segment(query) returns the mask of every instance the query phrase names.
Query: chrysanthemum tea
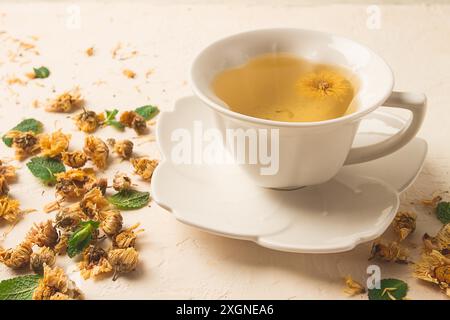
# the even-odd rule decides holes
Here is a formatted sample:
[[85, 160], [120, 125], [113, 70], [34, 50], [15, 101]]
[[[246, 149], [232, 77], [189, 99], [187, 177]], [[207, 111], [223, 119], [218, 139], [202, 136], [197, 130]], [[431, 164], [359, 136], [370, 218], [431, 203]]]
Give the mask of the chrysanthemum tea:
[[226, 70], [217, 75], [212, 84], [215, 94], [227, 104], [231, 110], [254, 117], [272, 120], [294, 122], [321, 121], [336, 118], [352, 112], [350, 105], [355, 95], [357, 88], [357, 81], [356, 76], [346, 69], [332, 65], [314, 63], [289, 54], [266, 54], [252, 59], [244, 65], [236, 68]]

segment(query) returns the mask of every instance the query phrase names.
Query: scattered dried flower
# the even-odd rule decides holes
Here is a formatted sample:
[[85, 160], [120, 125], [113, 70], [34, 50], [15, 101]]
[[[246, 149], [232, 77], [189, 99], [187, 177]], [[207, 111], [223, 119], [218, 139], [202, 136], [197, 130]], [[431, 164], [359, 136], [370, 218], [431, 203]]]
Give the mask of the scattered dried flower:
[[113, 249], [109, 251], [108, 256], [108, 260], [111, 264], [113, 268], [114, 272], [113, 280], [116, 280], [120, 273], [127, 273], [132, 271], [136, 269], [138, 262], [139, 255], [135, 248], [130, 247], [125, 249]]
[[84, 166], [87, 161], [87, 156], [81, 151], [75, 151], [71, 152], [63, 152], [62, 155], [62, 160], [64, 164], [70, 167], [75, 168], [79, 168]]
[[65, 92], [58, 96], [53, 100], [46, 106], [45, 110], [51, 112], [63, 112], [67, 113], [79, 108], [82, 107], [84, 101], [83, 100], [80, 93], [79, 88], [76, 88], [70, 91]]
[[349, 275], [344, 278], [345, 284], [344, 293], [345, 293], [350, 296], [352, 296], [360, 294], [365, 293], [365, 287], [363, 286], [358, 282], [352, 279], [353, 278]]
[[99, 138], [92, 136], [87, 136], [85, 139], [85, 143], [83, 149], [85, 153], [93, 162], [97, 168], [102, 169], [106, 167], [109, 154], [109, 149], [106, 144]]
[[[113, 149], [115, 153], [119, 155], [122, 158], [126, 160], [130, 158], [132, 154], [134, 143], [129, 140], [124, 140], [120, 141], [114, 141], [113, 145]], [[108, 142], [112, 143], [111, 139], [109, 139], [110, 141]]]
[[146, 119], [134, 111], [126, 111], [121, 114], [120, 119], [120, 123], [127, 127], [133, 128], [136, 132], [136, 133], [141, 134], [145, 133], [147, 129]]
[[42, 134], [40, 137], [39, 142], [41, 150], [42, 156], [53, 158], [58, 157], [64, 152], [68, 149], [71, 136], [70, 134], [64, 134], [59, 130], [50, 134]]
[[96, 218], [100, 211], [108, 207], [109, 203], [107, 199], [103, 196], [103, 194], [99, 188], [94, 188], [85, 194], [82, 200], [80, 201], [79, 205], [83, 213], [90, 218]]
[[85, 50], [86, 55], [90, 57], [94, 55], [94, 49], [93, 47], [89, 47], [87, 50], [86, 48], [86, 52]]
[[443, 198], [439, 195], [435, 196], [431, 199], [426, 199], [422, 200], [422, 205], [430, 207], [435, 208], [437, 205], [442, 199]]
[[158, 160], [141, 157], [142, 158], [135, 158], [131, 159], [131, 162], [135, 170], [135, 172], [145, 180], [150, 181], [154, 171], [159, 163]]
[[103, 232], [109, 236], [113, 236], [117, 234], [121, 231], [122, 227], [123, 219], [121, 214], [119, 210], [113, 209], [106, 209], [108, 210], [104, 210], [99, 213], [100, 227], [103, 231]]
[[416, 278], [437, 284], [441, 289], [445, 290], [446, 294], [450, 297], [450, 259], [446, 257], [436, 250], [432, 250], [431, 252], [423, 254], [421, 260], [415, 265], [414, 269], [413, 274]]
[[395, 232], [400, 242], [401, 241], [402, 241], [408, 237], [416, 228], [416, 214], [412, 212], [408, 212], [404, 211], [405, 212], [398, 212], [392, 224], [394, 232]]
[[7, 181], [5, 177], [1, 175], [0, 176], [0, 196], [4, 196], [8, 195], [9, 191], [9, 186]]
[[80, 130], [87, 133], [91, 133], [97, 130], [103, 120], [103, 115], [99, 115], [97, 114], [93, 111], [83, 110], [84, 111], [74, 117], [75, 123], [79, 130]]
[[28, 266], [30, 262], [30, 257], [32, 253], [32, 245], [29, 241], [25, 241], [21, 243], [14, 249], [8, 249], [6, 250], [0, 249], [0, 262], [4, 264], [8, 267], [14, 269], [19, 269]]
[[374, 242], [372, 247], [371, 254], [369, 260], [375, 259], [379, 259], [383, 261], [390, 262], [394, 262], [404, 264], [409, 262], [408, 257], [409, 259], [408, 250], [401, 248], [397, 242], [385, 243], [379, 240]]
[[20, 216], [21, 212], [20, 207], [20, 202], [17, 200], [13, 199], [8, 196], [4, 195], [5, 196], [0, 196], [0, 220], [4, 220], [10, 223], [13, 223], [17, 221]]
[[70, 234], [68, 233], [62, 233], [59, 238], [57, 243], [54, 248], [55, 253], [61, 256], [61, 255], [65, 255], [67, 251]]
[[83, 255], [83, 260], [77, 265], [83, 278], [86, 279], [93, 278], [112, 272], [113, 269], [107, 258], [108, 254], [102, 248], [91, 245], [84, 250]]
[[131, 180], [126, 174], [122, 173], [118, 173], [114, 176], [113, 183], [113, 187], [116, 191], [120, 191], [126, 189], [130, 189], [132, 184], [131, 181]]
[[8, 183], [11, 183], [15, 181], [16, 179], [16, 170], [14, 166], [10, 166], [4, 165], [0, 160], [0, 175], [4, 177]]
[[44, 270], [44, 264], [50, 267], [52, 267], [55, 265], [56, 259], [54, 251], [51, 248], [47, 247], [42, 247], [39, 252], [33, 252], [30, 257], [30, 267], [35, 273], [39, 274], [43, 274]]
[[23, 160], [28, 157], [32, 155], [37, 153], [40, 149], [39, 140], [36, 134], [32, 131], [24, 132], [13, 130], [9, 132], [5, 135], [9, 138], [12, 138], [12, 147], [14, 148], [15, 152], [16, 159]]
[[81, 221], [88, 218], [84, 213], [81, 208], [79, 203], [75, 203], [68, 207], [62, 208], [58, 212], [55, 217], [55, 226], [58, 228], [69, 231], [75, 229]]
[[131, 247], [135, 247], [135, 243], [137, 238], [137, 234], [142, 232], [144, 231], [143, 229], [135, 230], [139, 227], [140, 223], [136, 223], [136, 224], [127, 229], [124, 230], [117, 234], [114, 238], [114, 239], [113, 243], [115, 248], [121, 248], [123, 249]]
[[92, 185], [97, 181], [94, 174], [92, 170], [84, 169], [72, 169], [62, 173], [56, 174], [56, 186], [55, 186], [57, 195], [58, 195], [65, 199], [76, 199], [82, 196], [91, 189]]
[[28, 233], [27, 238], [30, 242], [40, 247], [48, 247], [53, 248], [57, 244], [58, 240], [58, 234], [56, 229], [53, 225], [53, 220], [48, 220], [39, 224], [35, 224]]
[[52, 268], [44, 264], [44, 274], [43, 278], [39, 280], [39, 283], [33, 294], [33, 300], [44, 300], [77, 299], [82, 299], [82, 293], [76, 286], [74, 282], [70, 280], [64, 272], [62, 268], [56, 267]]

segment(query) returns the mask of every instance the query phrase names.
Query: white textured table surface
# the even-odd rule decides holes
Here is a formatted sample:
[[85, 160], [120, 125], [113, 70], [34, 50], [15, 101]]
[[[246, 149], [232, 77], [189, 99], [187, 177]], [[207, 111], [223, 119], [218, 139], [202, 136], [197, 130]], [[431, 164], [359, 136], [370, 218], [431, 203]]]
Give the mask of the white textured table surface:
[[[187, 81], [190, 62], [196, 52], [207, 43], [225, 35], [249, 29], [273, 27], [295, 27], [321, 30], [346, 36], [369, 46], [385, 58], [394, 70], [397, 90], [425, 92], [429, 99], [429, 111], [420, 135], [429, 142], [429, 154], [422, 172], [413, 186], [402, 196], [403, 208], [416, 210], [418, 214], [418, 228], [410, 240], [410, 244], [419, 244], [423, 232], [435, 233], [441, 225], [434, 216], [411, 202], [428, 197], [434, 192], [449, 189], [450, 85], [450, 44], [448, 40], [450, 29], [450, 6], [444, 4], [430, 5], [382, 5], [376, 8], [361, 3], [332, 5], [299, 5], [292, 1], [270, 5], [268, 0], [259, 5], [233, 1], [230, 5], [180, 2], [169, 4], [138, 1], [91, 4], [87, 2], [73, 3], [3, 1], [0, 7], [0, 30], [7, 32], [2, 35], [0, 50], [0, 126], [2, 133], [25, 117], [33, 116], [44, 121], [48, 132], [60, 127], [73, 134], [72, 146], [78, 146], [82, 137], [69, 119], [31, 106], [33, 99], [43, 101], [54, 96], [53, 89], [59, 92], [79, 85], [90, 109], [99, 111], [114, 107], [125, 110], [149, 103], [157, 104], [162, 110], [171, 110], [174, 100], [191, 93]], [[67, 264], [69, 275], [91, 299], [114, 298], [210, 298], [345, 299], [342, 289], [344, 275], [351, 274], [356, 280], [365, 281], [370, 245], [361, 245], [349, 253], [326, 255], [290, 254], [264, 249], [252, 243], [213, 236], [178, 223], [165, 211], [154, 204], [150, 208], [124, 213], [126, 225], [142, 220], [146, 233], [138, 240], [142, 261], [137, 271], [116, 281], [85, 281]], [[41, 196], [42, 187], [29, 173], [24, 165], [19, 171], [19, 181], [12, 186], [11, 194], [22, 201], [23, 207], [40, 209], [54, 197], [50, 188]], [[446, 297], [438, 290], [411, 278], [409, 266], [379, 263], [383, 277], [397, 277], [407, 281], [410, 286], [409, 298], [438, 299]], [[40, 55], [27, 54], [16, 63], [8, 62], [8, 35], [28, 41], [32, 35], [40, 38], [36, 42]], [[47, 65], [53, 74], [47, 79], [22, 85], [6, 85], [7, 79], [13, 76], [23, 77], [33, 66]], [[29, 213], [0, 245], [7, 247], [15, 245], [34, 221], [44, 220], [47, 216], [42, 213]], [[111, 49], [121, 42], [130, 50], [136, 49], [139, 54], [134, 58], [120, 61], [111, 59]], [[138, 146], [138, 153], [159, 156], [155, 143], [145, 143]], [[120, 168], [131, 173], [130, 164], [114, 162], [109, 168], [110, 175]], [[126, 79], [121, 72], [125, 67], [137, 72], [136, 79]], [[110, 137], [116, 133], [109, 128], [97, 132], [100, 137]], [[0, 265], [0, 280], [14, 274]], [[95, 47], [95, 55], [89, 58], [83, 53], [90, 45]], [[11, 156], [13, 151], [1, 145], [1, 157]], [[149, 188], [148, 184], [140, 183], [140, 189]], [[381, 20], [373, 22], [379, 10]], [[153, 72], [147, 79], [145, 73], [151, 68]], [[77, 17], [78, 7], [82, 15]], [[365, 299], [364, 295], [354, 299]]]

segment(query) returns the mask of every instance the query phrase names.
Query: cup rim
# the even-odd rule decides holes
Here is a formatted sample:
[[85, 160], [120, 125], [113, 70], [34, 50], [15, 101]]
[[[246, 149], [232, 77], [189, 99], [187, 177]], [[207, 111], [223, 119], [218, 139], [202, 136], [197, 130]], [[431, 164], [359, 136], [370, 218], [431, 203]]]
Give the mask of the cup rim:
[[[225, 36], [203, 47], [195, 56], [191, 64], [190, 71], [190, 85], [195, 95], [209, 107], [223, 115], [239, 120], [267, 126], [280, 127], [301, 128], [325, 126], [333, 125], [353, 120], [364, 116], [373, 111], [384, 103], [392, 93], [394, 85], [394, 77], [392, 69], [383, 58], [367, 46], [348, 38], [330, 33], [314, 30], [298, 28], [264, 28], [245, 31]], [[340, 117], [322, 121], [304, 122], [293, 122], [279, 121], [259, 118], [239, 113], [223, 107], [212, 100], [199, 89], [194, 79], [194, 68], [198, 60], [201, 56], [203, 52], [220, 43], [242, 35], [249, 35], [253, 33], [266, 32], [271, 32], [273, 31], [298, 31], [312, 33], [322, 36], [332, 37], [351, 42], [362, 47], [380, 60], [387, 70], [389, 75], [387, 88], [390, 88], [381, 96], [377, 100], [372, 106]]]

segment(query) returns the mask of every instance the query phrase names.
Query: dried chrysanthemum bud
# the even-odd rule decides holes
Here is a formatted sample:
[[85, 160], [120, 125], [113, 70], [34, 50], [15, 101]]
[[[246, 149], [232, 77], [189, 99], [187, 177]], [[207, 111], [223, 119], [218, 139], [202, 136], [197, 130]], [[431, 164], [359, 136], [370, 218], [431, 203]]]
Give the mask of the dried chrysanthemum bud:
[[32, 245], [29, 241], [25, 241], [21, 243], [16, 247], [17, 248], [4, 250], [0, 249], [0, 262], [4, 264], [8, 267], [14, 269], [19, 269], [29, 265], [30, 261], [30, 257], [32, 253]]
[[100, 189], [101, 193], [104, 195], [106, 192], [107, 186], [108, 188], [108, 183], [106, 178], [99, 178], [90, 186], [89, 190], [96, 188]]
[[131, 159], [131, 162], [135, 170], [136, 174], [140, 175], [144, 180], [150, 181], [154, 171], [158, 165], [159, 161], [154, 159], [150, 159], [142, 157], [143, 158], [135, 158]]
[[30, 261], [30, 266], [33, 271], [38, 274], [43, 274], [44, 268], [44, 264], [48, 266], [53, 267], [56, 261], [56, 259], [54, 251], [50, 248], [46, 247], [42, 247], [39, 252], [34, 252], [31, 254]]
[[120, 248], [124, 249], [130, 247], [135, 247], [136, 237], [137, 239], [137, 234], [144, 231], [143, 229], [137, 230], [135, 231], [139, 226], [141, 224], [137, 223], [136, 224], [127, 229], [124, 230], [119, 233], [115, 236], [113, 240], [113, 244], [115, 248]]
[[94, 111], [90, 111], [84, 110], [84, 111], [76, 116], [75, 117], [75, 123], [79, 130], [80, 130], [87, 133], [91, 133], [97, 130], [101, 123], [103, 118], [101, 115], [97, 115]]
[[413, 274], [416, 278], [424, 280], [439, 285], [441, 289], [445, 290], [446, 294], [450, 297], [450, 259], [446, 257], [436, 250], [432, 250], [431, 252], [423, 254], [421, 260], [415, 264]]
[[9, 186], [7, 180], [4, 176], [0, 175], [0, 196], [6, 196], [9, 192]]
[[41, 150], [42, 155], [53, 158], [60, 156], [62, 152], [66, 151], [68, 149], [71, 136], [70, 134], [64, 134], [59, 130], [51, 134], [42, 134], [40, 137], [39, 142]]
[[44, 264], [44, 273], [43, 278], [40, 279], [37, 287], [33, 293], [32, 300], [41, 300], [68, 299], [82, 299], [82, 293], [76, 286], [74, 282], [70, 280], [64, 272], [62, 268], [56, 267], [52, 268]]
[[106, 167], [109, 154], [109, 150], [106, 144], [100, 139], [93, 136], [87, 136], [85, 139], [85, 143], [83, 149], [85, 153], [100, 170]]
[[381, 241], [374, 241], [371, 252], [371, 256], [369, 260], [376, 258], [388, 262], [393, 262], [400, 263], [404, 264], [409, 262], [408, 258], [409, 258], [407, 250], [400, 247], [397, 242], [385, 243]]
[[120, 157], [124, 159], [128, 159], [131, 157], [133, 150], [133, 142], [132, 142], [129, 140], [121, 140], [123, 141], [118, 141], [114, 143], [113, 149], [115, 153], [119, 155]]
[[445, 224], [447, 225], [442, 226], [442, 227], [439, 231], [435, 237], [432, 237], [427, 234], [428, 233], [424, 234], [423, 239], [425, 249], [429, 251], [436, 250], [444, 254], [444, 255], [450, 253], [450, 223]]
[[79, 168], [84, 166], [87, 161], [87, 156], [81, 151], [75, 151], [71, 152], [63, 152], [62, 155], [62, 160], [64, 164], [70, 167], [75, 168]]
[[83, 198], [79, 203], [80, 207], [84, 214], [85, 214], [90, 218], [96, 218], [100, 211], [108, 207], [110, 202], [106, 199], [99, 188], [94, 188], [85, 194]]
[[51, 112], [69, 112], [82, 106], [83, 100], [81, 96], [78, 88], [76, 88], [70, 92], [66, 92], [60, 95], [53, 100], [46, 106], [45, 110]]
[[394, 232], [395, 232], [399, 239], [399, 241], [403, 241], [410, 234], [415, 230], [416, 226], [416, 214], [412, 212], [398, 212], [392, 224]]
[[61, 196], [65, 199], [76, 199], [82, 196], [91, 189], [92, 185], [97, 182], [97, 180], [92, 170], [86, 169], [72, 169], [65, 172], [60, 173], [55, 175], [57, 181], [55, 186], [57, 195]]
[[350, 296], [352, 296], [360, 294], [365, 293], [365, 287], [363, 286], [358, 282], [354, 280], [353, 280], [351, 276], [347, 276], [344, 278], [345, 284], [344, 293], [345, 293]]
[[134, 111], [126, 111], [121, 114], [120, 118], [120, 122], [127, 127], [133, 128], [136, 132], [136, 133], [141, 134], [145, 133], [145, 132], [147, 128], [146, 120], [144, 118]]
[[113, 267], [114, 273], [113, 280], [116, 280], [120, 273], [127, 273], [132, 271], [136, 269], [138, 262], [139, 255], [136, 249], [131, 247], [124, 249], [113, 249], [109, 251], [108, 256], [108, 260]]
[[35, 244], [40, 247], [44, 247], [44, 246], [52, 248], [55, 246], [58, 241], [58, 234], [56, 229], [53, 225], [52, 219], [46, 221], [39, 224], [35, 224], [27, 234], [27, 238], [31, 243]]
[[61, 208], [55, 217], [55, 227], [66, 230], [72, 230], [77, 227], [80, 222], [88, 217], [82, 211], [79, 203], [76, 203], [68, 207]]
[[15, 223], [13, 222], [17, 221], [20, 216], [21, 212], [20, 207], [20, 202], [17, 200], [10, 198], [9, 196], [3, 195], [4, 196], [0, 196], [0, 221], [5, 220], [10, 223]]
[[4, 177], [8, 183], [11, 183], [15, 181], [16, 177], [16, 170], [14, 166], [11, 166], [3, 165], [0, 160], [0, 175]]
[[7, 137], [12, 138], [12, 147], [14, 148], [15, 152], [16, 159], [22, 160], [32, 155], [37, 153], [40, 149], [39, 140], [35, 133], [30, 131], [29, 132], [13, 131], [8, 132]]
[[116, 191], [120, 191], [126, 189], [130, 189], [132, 184], [131, 181], [131, 180], [126, 174], [122, 173], [118, 173], [114, 176], [113, 183], [113, 187]]
[[84, 279], [88, 279], [92, 277], [96, 277], [105, 274], [110, 273], [113, 269], [107, 258], [107, 252], [101, 248], [92, 245], [84, 250], [83, 255], [83, 259], [78, 265], [81, 274]]
[[68, 243], [68, 242], [70, 235], [69, 233], [62, 233], [59, 238], [57, 243], [54, 248], [55, 253], [59, 255], [65, 255], [67, 251]]
[[123, 220], [122, 216], [119, 210], [113, 209], [107, 209], [109, 210], [104, 210], [99, 213], [100, 227], [104, 232], [106, 234], [109, 236], [113, 236], [120, 232], [122, 228], [122, 224]]

